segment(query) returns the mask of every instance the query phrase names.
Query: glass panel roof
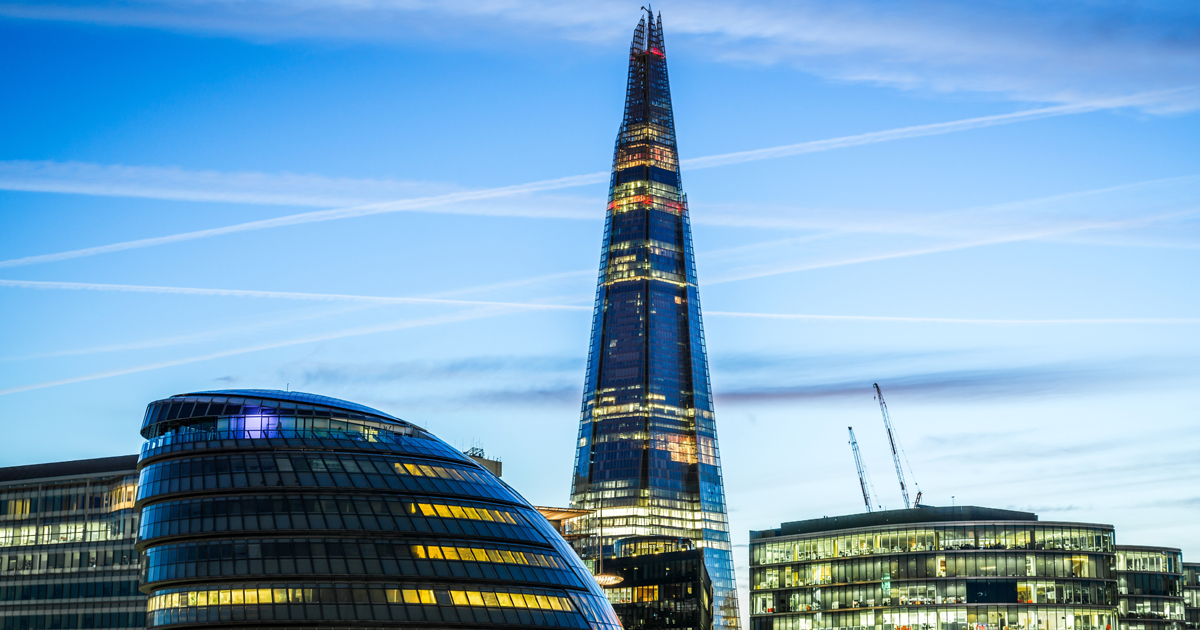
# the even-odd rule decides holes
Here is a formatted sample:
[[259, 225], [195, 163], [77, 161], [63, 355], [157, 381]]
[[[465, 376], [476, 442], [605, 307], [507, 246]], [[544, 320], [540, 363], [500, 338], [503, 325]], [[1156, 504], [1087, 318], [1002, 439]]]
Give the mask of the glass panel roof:
[[401, 420], [394, 416], [364, 405], [335, 398], [321, 395], [301, 392], [260, 389], [229, 389], [194, 392], [186, 393], [179, 396], [195, 396], [199, 395], [216, 396], [228, 396], [260, 398], [299, 403], [319, 405], [375, 415], [396, 420]]

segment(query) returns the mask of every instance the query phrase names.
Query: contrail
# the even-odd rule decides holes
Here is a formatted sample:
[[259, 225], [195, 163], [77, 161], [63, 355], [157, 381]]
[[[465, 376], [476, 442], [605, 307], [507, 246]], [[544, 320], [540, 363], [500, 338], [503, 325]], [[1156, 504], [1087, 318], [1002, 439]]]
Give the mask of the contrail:
[[[249, 231], [396, 212], [418, 210], [461, 202], [497, 198], [527, 193], [569, 188], [605, 182], [610, 173], [598, 172], [510, 186], [460, 192], [335, 209], [307, 212], [228, 226], [123, 242], [107, 245], [0, 261], [0, 268], [46, 263]], [[925, 136], [938, 135], [978, 128], [1121, 107], [1144, 101], [1149, 95], [1141, 95], [1121, 99], [1035, 109], [1019, 112], [907, 127], [748, 151], [736, 152], [683, 160], [680, 167], [691, 170], [735, 164]]]
[[797, 272], [917, 256], [955, 251], [985, 246], [1027, 241], [1088, 231], [1103, 230], [1143, 225], [1163, 220], [1196, 214], [1199, 210], [1185, 211], [1127, 220], [1091, 223], [1006, 235], [990, 238], [897, 252], [818, 262], [798, 264], [746, 272], [717, 278], [704, 284], [713, 285]]
[[947, 122], [912, 126], [822, 140], [681, 160], [681, 167], [689, 170], [707, 168], [837, 149], [902, 139], [929, 136], [1058, 116], [1090, 112], [1126, 106], [1144, 101], [1148, 96], [1140, 95], [1127, 98], [1041, 108], [1005, 114], [986, 116]]
[[[503, 309], [507, 312], [518, 312], [524, 310], [555, 310], [579, 312], [591, 312], [593, 307], [567, 304], [524, 303], [353, 295], [219, 289], [88, 283], [0, 280], [0, 287], [125, 292], [300, 300], [315, 301], [339, 301], [378, 304], [430, 304], [481, 307]], [[861, 321], [1009, 325], [1054, 324], [1195, 324], [1200, 322], [1198, 318], [1126, 318], [1018, 319], [834, 315], [706, 311], [706, 316], [789, 320], [838, 321]]]
[[447, 323], [498, 316], [519, 311], [516, 309], [505, 309], [492, 307], [472, 310], [448, 315], [355, 328], [275, 342], [264, 343], [245, 347], [184, 358], [58, 380], [14, 387], [0, 390], [0, 396], [4, 395], [149, 371], [254, 352], [317, 342]]
[[249, 325], [199, 332], [192, 334], [106, 345], [62, 350], [19, 356], [0, 357], [0, 362], [10, 362], [135, 350], [155, 349], [204, 341], [210, 341], [225, 336], [272, 328], [287, 324], [362, 311], [380, 306], [367, 303], [325, 309], [317, 313], [307, 313], [253, 323]]
[[[247, 332], [294, 322], [339, 315], [387, 305], [377, 303], [365, 302], [323, 311], [319, 313], [308, 313], [267, 321], [262, 321], [246, 326], [214, 330], [186, 335], [124, 343], [56, 351], [20, 356], [0, 357], [0, 362], [8, 362], [122, 351], [159, 348], [214, 339], [222, 336]], [[550, 274], [519, 280], [460, 288], [426, 295], [421, 297], [439, 298], [490, 290], [531, 284], [568, 277], [596, 274], [595, 270], [581, 270], [581, 271]]]
[[592, 307], [573, 305], [469, 300], [422, 297], [399, 297], [269, 291], [138, 285], [9, 280], [0, 280], [0, 287], [97, 291], [214, 296], [342, 302], [358, 302], [378, 304], [424, 304], [431, 305], [500, 307], [527, 310], [548, 310], [591, 311]]
[[770, 319], [812, 321], [841, 321], [919, 323], [972, 324], [1007, 325], [1067, 325], [1074, 324], [1103, 325], [1124, 324], [1153, 325], [1157, 324], [1188, 325], [1200, 324], [1200, 318], [1084, 318], [1062, 319], [986, 319], [927, 317], [877, 316], [847, 315], [826, 315], [708, 311], [704, 315], [740, 318]]
[[165, 236], [121, 242], [108, 245], [43, 255], [0, 261], [0, 268], [20, 266], [65, 260], [242, 232], [419, 209], [465, 201], [502, 197], [525, 193], [578, 186], [606, 181], [608, 173], [593, 173], [511, 186], [454, 193], [335, 209], [309, 212], [262, 220]]

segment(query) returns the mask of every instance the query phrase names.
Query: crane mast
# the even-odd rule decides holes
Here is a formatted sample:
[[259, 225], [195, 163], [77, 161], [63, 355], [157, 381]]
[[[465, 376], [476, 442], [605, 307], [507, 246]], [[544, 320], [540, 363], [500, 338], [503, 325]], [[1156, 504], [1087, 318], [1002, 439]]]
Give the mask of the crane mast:
[[872, 512], [872, 508], [864, 464], [862, 461], [860, 451], [852, 427], [848, 427], [850, 444], [851, 445], [863, 496], [864, 503], [868, 512]]
[[904, 503], [906, 509], [911, 507], [910, 500], [907, 488], [893, 429], [887, 407], [880, 388], [876, 382], [874, 387], [881, 410], [893, 456], [896, 471]]

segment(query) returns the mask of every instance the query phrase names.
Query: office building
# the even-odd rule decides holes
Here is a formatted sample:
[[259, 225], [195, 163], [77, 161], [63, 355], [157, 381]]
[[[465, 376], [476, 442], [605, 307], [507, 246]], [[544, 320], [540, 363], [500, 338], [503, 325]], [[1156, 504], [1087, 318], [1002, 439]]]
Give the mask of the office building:
[[146, 597], [138, 591], [139, 561], [134, 547], [139, 517], [134, 509], [137, 455], [0, 468], [0, 626], [3, 630], [97, 628], [144, 628]]
[[595, 570], [599, 556], [616, 557], [615, 542], [628, 537], [655, 536], [690, 539], [701, 551], [714, 587], [714, 626], [731, 630], [739, 626], [728, 524], [686, 199], [682, 189], [661, 19], [649, 14], [636, 26], [630, 51], [624, 116], [615, 146], [570, 503], [572, 508], [592, 511], [577, 548]]
[[776, 529], [750, 532], [751, 630], [810, 630], [820, 628], [875, 630], [1116, 630], [1118, 622], [1117, 576], [1114, 570], [1114, 542], [1112, 525], [1039, 521], [1034, 513], [975, 507], [942, 507], [886, 511], [785, 523]]
[[491, 628], [516, 626], [589, 630], [620, 630], [618, 621], [604, 594], [575, 553], [542, 516], [509, 487], [473, 460], [416, 425], [359, 404], [310, 394], [265, 390], [225, 390], [178, 395], [149, 404], [140, 432], [146, 440], [138, 464], [137, 508], [141, 511], [138, 547], [145, 555], [145, 575], [141, 587], [148, 596], [148, 626], [247, 628]]
[[1185, 627], [1189, 630], [1195, 630], [1200, 629], [1200, 564], [1194, 563], [1183, 563], [1183, 591], [1185, 602]]
[[614, 558], [604, 559], [603, 574], [620, 579], [604, 587], [618, 616], [622, 620], [625, 630], [658, 630], [662, 629], [701, 630], [712, 627], [712, 584], [705, 566], [703, 549], [697, 549], [691, 539], [647, 536], [625, 538], [616, 542]]
[[1182, 630], [1185, 618], [1182, 555], [1180, 550], [1175, 548], [1119, 545], [1115, 549], [1115, 574], [1117, 578], [1120, 610], [1120, 630]]

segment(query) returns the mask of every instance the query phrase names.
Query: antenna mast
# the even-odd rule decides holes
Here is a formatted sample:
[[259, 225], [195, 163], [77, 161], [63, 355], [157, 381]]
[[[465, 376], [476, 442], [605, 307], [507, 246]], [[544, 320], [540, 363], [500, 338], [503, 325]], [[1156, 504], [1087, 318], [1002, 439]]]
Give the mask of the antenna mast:
[[872, 508], [865, 467], [861, 459], [860, 451], [852, 427], [848, 427], [849, 433], [849, 438], [860, 482], [864, 503], [868, 512], [872, 512]]
[[[906, 509], [912, 507], [909, 496], [902, 467], [895, 437], [888, 410], [880, 388], [877, 383], [873, 384], [876, 393], [876, 397], [879, 403], [892, 452], [895, 466], [904, 503]], [[919, 503], [920, 497], [918, 494], [917, 502]]]

